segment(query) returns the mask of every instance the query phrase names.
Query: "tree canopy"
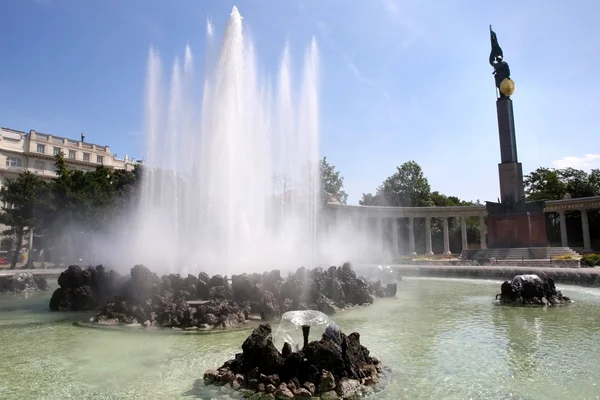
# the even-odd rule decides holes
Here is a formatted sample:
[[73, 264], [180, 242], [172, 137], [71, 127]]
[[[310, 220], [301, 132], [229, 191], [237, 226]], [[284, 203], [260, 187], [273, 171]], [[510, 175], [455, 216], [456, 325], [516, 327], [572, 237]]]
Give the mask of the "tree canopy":
[[343, 183], [344, 179], [336, 169], [334, 165], [329, 164], [325, 156], [320, 162], [321, 197], [322, 201], [325, 202], [329, 201], [329, 198], [332, 197], [340, 203], [342, 204], [346, 204], [348, 195], [344, 190]]
[[[0, 221], [9, 227], [3, 234], [14, 236], [17, 242], [17, 249], [21, 249], [24, 237], [32, 227], [36, 233], [37, 243], [34, 247], [47, 249], [57, 249], [59, 253], [65, 253], [65, 247], [85, 253], [86, 234], [107, 229], [118, 215], [126, 211], [126, 207], [136, 192], [141, 176], [139, 165], [132, 171], [110, 169], [104, 166], [98, 166], [95, 170], [86, 172], [69, 168], [63, 154], [58, 154], [55, 158], [56, 177], [49, 182], [30, 172], [23, 172], [15, 179], [9, 180], [0, 192], [0, 200], [4, 205], [0, 214]], [[18, 256], [16, 253], [13, 268]]]
[[[42, 209], [49, 210], [50, 206], [43, 203], [46, 199], [47, 184], [42, 178], [28, 171], [20, 174], [16, 179], [8, 180], [4, 186], [0, 189], [0, 200], [3, 204], [0, 214], [0, 222], [8, 227], [1, 233], [4, 235], [15, 236], [17, 243], [17, 250], [22, 247], [23, 240], [25, 235], [30, 233], [30, 228], [35, 227], [38, 223], [40, 217], [43, 213]], [[18, 261], [19, 252], [15, 252], [11, 261], [11, 268], [15, 268]]]
[[557, 169], [541, 167], [525, 176], [525, 193], [527, 198], [532, 201], [545, 200], [557, 200], [562, 199], [567, 193], [573, 198], [589, 197], [600, 195], [600, 169], [594, 169], [587, 173], [573, 168]]

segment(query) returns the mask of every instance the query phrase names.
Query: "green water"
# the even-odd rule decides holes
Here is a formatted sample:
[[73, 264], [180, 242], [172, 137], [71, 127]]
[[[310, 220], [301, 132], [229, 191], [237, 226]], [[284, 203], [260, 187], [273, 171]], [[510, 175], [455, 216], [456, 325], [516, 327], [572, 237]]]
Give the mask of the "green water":
[[[575, 299], [575, 304], [557, 308], [522, 308], [495, 306], [491, 298], [499, 291], [499, 282], [467, 280], [407, 279], [400, 284], [397, 299], [380, 301], [370, 307], [342, 313], [334, 318], [345, 332], [359, 331], [362, 341], [372, 352], [393, 369], [392, 382], [375, 397], [383, 399], [600, 399], [600, 337], [600, 290], [560, 286], [563, 292]], [[73, 326], [72, 322], [86, 314], [57, 314], [46, 311], [50, 293], [26, 295], [0, 295], [0, 399], [143, 399], [212, 398], [206, 394], [189, 394], [194, 382], [208, 368], [215, 367], [238, 350], [248, 331], [206, 335], [151, 334], [140, 332], [103, 331]]]

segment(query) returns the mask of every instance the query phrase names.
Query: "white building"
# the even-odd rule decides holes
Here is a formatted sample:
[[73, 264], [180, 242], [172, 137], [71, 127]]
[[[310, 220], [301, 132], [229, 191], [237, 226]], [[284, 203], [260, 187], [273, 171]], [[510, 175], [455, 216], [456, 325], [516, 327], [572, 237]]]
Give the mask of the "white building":
[[[108, 168], [132, 170], [139, 161], [130, 158], [126, 155], [122, 158], [117, 158], [116, 154], [111, 153], [109, 146], [89, 143], [85, 142], [85, 134], [81, 133], [81, 138], [77, 140], [37, 132], [31, 129], [28, 133], [8, 128], [0, 128], [0, 188], [4, 185], [7, 179], [15, 179], [20, 172], [30, 171], [48, 179], [56, 177], [54, 156], [62, 152], [70, 168], [86, 171], [90, 171], [101, 165]], [[0, 258], [13, 247], [13, 239], [4, 236], [0, 242]], [[0, 230], [6, 229], [1, 224]]]

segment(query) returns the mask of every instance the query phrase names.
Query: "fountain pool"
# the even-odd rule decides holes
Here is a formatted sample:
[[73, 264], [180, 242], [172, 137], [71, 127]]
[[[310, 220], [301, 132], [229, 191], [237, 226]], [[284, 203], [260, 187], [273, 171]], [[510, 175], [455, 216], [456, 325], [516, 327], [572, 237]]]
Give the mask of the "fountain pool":
[[[496, 306], [492, 300], [501, 282], [489, 281], [438, 279], [405, 279], [400, 286], [396, 299], [379, 301], [369, 307], [352, 310], [335, 316], [334, 320], [345, 332], [358, 331], [364, 344], [387, 365], [393, 368], [392, 382], [375, 398], [386, 399], [510, 399], [598, 398], [600, 387], [596, 385], [597, 362], [591, 355], [600, 352], [600, 336], [598, 310], [600, 303], [600, 290], [559, 285], [559, 289], [576, 301], [568, 307], [544, 308], [523, 308]], [[72, 321], [84, 318], [84, 314], [55, 314], [47, 311], [50, 293], [37, 293], [30, 295], [1, 295], [0, 303], [0, 399], [92, 399], [185, 398], [206, 369], [218, 366], [238, 351], [249, 330], [203, 335], [156, 334], [88, 329], [74, 326]], [[195, 393], [195, 398], [210, 399], [210, 393]]]

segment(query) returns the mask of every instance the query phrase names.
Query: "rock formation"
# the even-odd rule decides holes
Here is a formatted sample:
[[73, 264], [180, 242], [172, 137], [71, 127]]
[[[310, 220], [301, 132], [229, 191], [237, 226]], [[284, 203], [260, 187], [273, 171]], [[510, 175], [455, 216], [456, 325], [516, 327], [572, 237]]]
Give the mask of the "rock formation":
[[542, 279], [537, 275], [517, 275], [510, 281], [505, 281], [501, 286], [501, 293], [496, 295], [496, 299], [503, 303], [512, 303], [538, 305], [555, 305], [569, 303], [572, 301], [556, 289], [554, 282], [552, 278]]
[[58, 280], [59, 288], [53, 293], [49, 306], [52, 311], [83, 311], [92, 310], [96, 308], [116, 292], [125, 279], [113, 271], [106, 271], [102, 265], [91, 267], [85, 270], [76, 265], [71, 265], [59, 276]]
[[394, 282], [384, 287], [380, 282], [367, 283], [365, 279], [357, 277], [350, 264], [346, 263], [341, 267], [307, 269], [303, 267], [283, 279], [279, 270], [262, 273], [234, 275], [230, 279], [220, 275], [209, 276], [205, 273], [184, 277], [174, 274], [159, 277], [142, 264], [133, 267], [129, 278], [122, 277], [112, 271], [108, 273], [100, 266], [83, 270], [77, 266], [70, 266], [58, 279], [60, 287], [53, 295], [50, 305], [51, 310], [100, 310], [92, 322], [107, 324], [141, 324], [145, 326], [155, 326], [186, 329], [208, 329], [232, 327], [252, 319], [267, 321], [277, 318], [287, 311], [313, 309], [330, 314], [352, 306], [370, 304], [374, 301], [374, 297], [394, 297], [398, 288]]
[[45, 278], [41, 277], [34, 277], [30, 272], [18, 272], [11, 276], [7, 277], [0, 277], [0, 293], [15, 293], [35, 291], [45, 291], [49, 289], [49, 286]]
[[303, 329], [305, 336], [305, 343], [302, 349], [293, 352], [289, 343], [285, 343], [281, 352], [274, 345], [271, 333], [271, 326], [267, 324], [260, 324], [243, 343], [241, 353], [236, 354], [235, 358], [226, 362], [216, 370], [207, 370], [202, 378], [205, 385], [231, 386], [233, 389], [243, 391], [244, 397], [251, 399], [271, 399], [316, 398], [327, 399], [350, 398], [371, 392], [379, 384], [382, 377], [383, 367], [377, 359], [370, 356], [369, 350], [360, 344], [360, 336], [357, 332], [346, 335], [334, 326], [328, 327], [320, 340], [308, 342], [309, 329]]

